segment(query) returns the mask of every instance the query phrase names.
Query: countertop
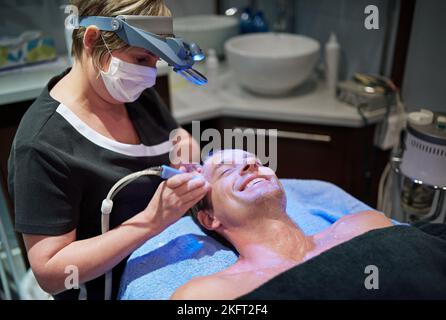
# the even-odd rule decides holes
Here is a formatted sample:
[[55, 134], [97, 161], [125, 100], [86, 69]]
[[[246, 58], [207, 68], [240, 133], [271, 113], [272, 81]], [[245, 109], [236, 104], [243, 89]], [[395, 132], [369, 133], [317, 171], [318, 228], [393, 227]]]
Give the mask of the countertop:
[[[171, 94], [172, 111], [174, 116], [180, 124], [187, 124], [194, 120], [204, 120], [220, 116], [229, 116], [233, 117], [314, 124], [332, 125], [350, 127], [361, 127], [365, 124], [355, 108], [331, 97], [324, 83], [313, 79], [286, 96], [275, 97], [259, 96], [242, 89], [238, 84], [232, 73], [225, 64], [221, 64], [218, 90], [214, 90], [209, 86], [196, 86], [191, 84], [172, 71], [165, 62], [159, 62], [158, 67], [158, 75], [169, 75]], [[33, 99], [37, 97], [50, 78], [66, 69], [69, 65], [67, 58], [59, 58], [57, 61], [15, 70], [0, 72], [0, 106], [12, 103]], [[365, 113], [368, 123], [376, 123], [384, 117], [385, 109]], [[203, 64], [197, 68], [205, 74]]]
[[[364, 123], [357, 109], [332, 97], [323, 82], [312, 79], [287, 96], [273, 97], [260, 96], [250, 93], [239, 86], [231, 71], [224, 64], [220, 69], [219, 85], [218, 90], [213, 90], [208, 86], [197, 86], [190, 84], [175, 74], [170, 75], [170, 79], [172, 110], [174, 116], [180, 124], [189, 123], [193, 120], [204, 120], [219, 116], [228, 116], [242, 118], [270, 120], [312, 124], [331, 125], [349, 127], [363, 127]], [[365, 112], [364, 114], [369, 124], [376, 123], [383, 119], [385, 112], [384, 108], [370, 112]]]
[[[7, 104], [29, 100], [37, 98], [46, 84], [51, 78], [60, 73], [71, 65], [66, 57], [59, 57], [56, 61], [22, 68], [3, 71], [0, 72], [0, 107]], [[158, 76], [168, 74], [168, 67], [166, 62], [159, 62], [157, 66], [158, 68]]]

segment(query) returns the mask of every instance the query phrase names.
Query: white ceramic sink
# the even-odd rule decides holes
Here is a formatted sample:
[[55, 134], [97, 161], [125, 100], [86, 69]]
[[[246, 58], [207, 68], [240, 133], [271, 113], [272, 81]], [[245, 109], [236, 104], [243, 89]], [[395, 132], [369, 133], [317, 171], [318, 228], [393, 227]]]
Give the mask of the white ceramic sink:
[[239, 30], [238, 20], [234, 17], [230, 17], [217, 15], [198, 15], [194, 16], [174, 18], [174, 31], [175, 35], [183, 38], [188, 41], [197, 43], [203, 50], [207, 50], [211, 48], [215, 49], [218, 55], [224, 55], [224, 48], [223, 46], [226, 40], [238, 34]]
[[229, 66], [234, 73], [237, 80], [242, 86], [250, 91], [260, 94], [267, 95], [278, 95], [286, 93], [292, 90], [307, 80], [313, 72], [315, 66], [319, 58], [320, 45], [317, 41], [307, 37], [293, 34], [273, 33], [258, 33], [252, 34], [237, 36], [228, 40], [225, 44], [225, 49]]

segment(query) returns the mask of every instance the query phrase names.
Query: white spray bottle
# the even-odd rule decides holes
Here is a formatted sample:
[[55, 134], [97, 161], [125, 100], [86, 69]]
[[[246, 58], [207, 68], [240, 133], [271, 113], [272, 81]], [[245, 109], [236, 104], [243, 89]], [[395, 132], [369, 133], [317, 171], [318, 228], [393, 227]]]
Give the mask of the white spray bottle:
[[336, 94], [336, 88], [338, 80], [339, 67], [340, 59], [340, 53], [341, 49], [334, 32], [332, 32], [328, 41], [325, 47], [325, 73], [327, 85], [330, 95], [334, 97]]
[[215, 49], [208, 49], [208, 54], [206, 58], [206, 64], [208, 83], [211, 92], [217, 92], [219, 88], [219, 84], [218, 75], [219, 64], [218, 57], [217, 57]]

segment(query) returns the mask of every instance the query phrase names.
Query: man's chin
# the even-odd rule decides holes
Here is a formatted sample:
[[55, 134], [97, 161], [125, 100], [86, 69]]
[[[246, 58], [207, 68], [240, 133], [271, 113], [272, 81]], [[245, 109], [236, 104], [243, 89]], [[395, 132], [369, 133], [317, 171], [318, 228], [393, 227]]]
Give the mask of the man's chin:
[[273, 181], [268, 181], [268, 183], [264, 183], [260, 184], [256, 187], [251, 190], [247, 190], [240, 195], [244, 202], [254, 203], [257, 205], [264, 203], [272, 205], [277, 202], [278, 203], [282, 202], [285, 195], [284, 191], [281, 185]]

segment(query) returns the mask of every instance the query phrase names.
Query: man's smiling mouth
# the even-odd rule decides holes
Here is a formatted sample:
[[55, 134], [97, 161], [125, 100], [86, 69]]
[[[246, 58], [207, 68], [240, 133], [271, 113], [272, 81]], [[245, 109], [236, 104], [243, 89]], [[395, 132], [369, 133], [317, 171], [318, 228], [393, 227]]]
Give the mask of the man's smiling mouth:
[[238, 191], [241, 192], [242, 192], [253, 187], [254, 186], [264, 181], [268, 181], [269, 179], [269, 177], [260, 175], [253, 175], [249, 177], [241, 184], [241, 185]]

